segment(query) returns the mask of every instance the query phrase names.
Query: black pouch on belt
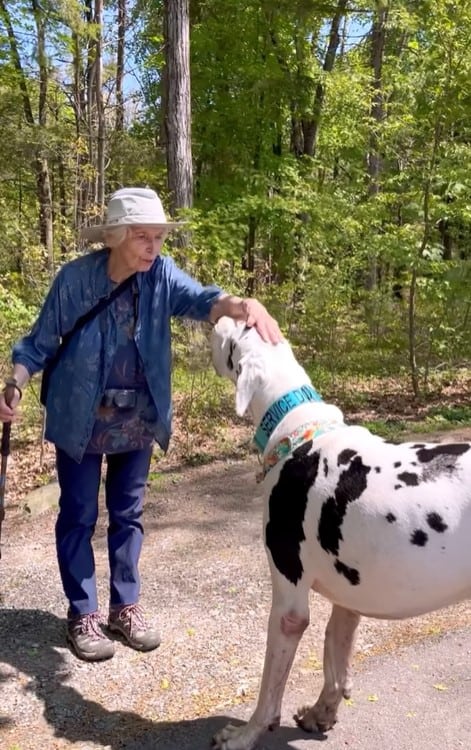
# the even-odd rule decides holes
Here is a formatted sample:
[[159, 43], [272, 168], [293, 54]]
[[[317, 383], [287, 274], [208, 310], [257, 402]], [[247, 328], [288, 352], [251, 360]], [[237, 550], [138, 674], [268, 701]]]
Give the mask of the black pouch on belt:
[[137, 391], [133, 389], [105, 389], [101, 404], [103, 407], [114, 407], [123, 410], [129, 410], [135, 408], [137, 403]]

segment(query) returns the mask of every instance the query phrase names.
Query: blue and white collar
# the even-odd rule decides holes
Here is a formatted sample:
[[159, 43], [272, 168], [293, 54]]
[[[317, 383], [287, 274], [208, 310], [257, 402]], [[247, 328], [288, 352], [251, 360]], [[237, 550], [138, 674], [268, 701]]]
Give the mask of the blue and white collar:
[[290, 391], [279, 398], [270, 406], [263, 416], [257, 429], [254, 438], [254, 442], [259, 450], [263, 452], [272, 433], [284, 417], [294, 408], [304, 403], [323, 401], [321, 395], [310, 385], [305, 385]]

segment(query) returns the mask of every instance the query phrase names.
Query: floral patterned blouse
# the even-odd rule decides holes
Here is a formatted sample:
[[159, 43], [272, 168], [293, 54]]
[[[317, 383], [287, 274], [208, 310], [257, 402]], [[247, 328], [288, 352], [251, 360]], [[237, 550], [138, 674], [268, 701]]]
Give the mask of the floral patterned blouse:
[[138, 351], [134, 339], [134, 332], [137, 315], [138, 289], [135, 282], [131, 287], [125, 290], [113, 303], [118, 329], [118, 339], [116, 352], [106, 385], [106, 389], [133, 389], [137, 391], [136, 405], [129, 409], [120, 409], [116, 407], [99, 406], [97, 416], [90, 441], [86, 449], [86, 453], [110, 454], [142, 449], [150, 445], [154, 437], [153, 425], [159, 419], [149, 391]]

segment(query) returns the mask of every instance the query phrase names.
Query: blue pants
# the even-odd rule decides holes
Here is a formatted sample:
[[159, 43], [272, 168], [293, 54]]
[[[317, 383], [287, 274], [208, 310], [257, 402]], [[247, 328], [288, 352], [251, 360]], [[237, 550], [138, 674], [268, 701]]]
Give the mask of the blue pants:
[[[85, 454], [80, 464], [56, 446], [56, 463], [60, 489], [59, 512], [56, 524], [56, 545], [59, 568], [65, 595], [69, 602], [70, 614], [87, 614], [98, 610], [94, 556], [91, 542], [98, 516], [98, 500], [103, 456], [98, 454]], [[107, 540], [110, 571], [110, 606], [138, 602], [140, 587], [138, 565], [143, 539], [143, 528], [141, 522], [145, 486], [148, 476], [152, 451], [152, 445], [145, 449], [106, 456], [107, 466], [105, 485], [106, 504], [109, 520]]]

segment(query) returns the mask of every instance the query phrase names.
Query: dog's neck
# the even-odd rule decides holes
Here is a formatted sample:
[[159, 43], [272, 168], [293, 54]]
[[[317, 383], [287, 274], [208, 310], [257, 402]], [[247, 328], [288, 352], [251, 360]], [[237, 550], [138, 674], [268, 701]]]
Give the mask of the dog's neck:
[[265, 412], [258, 424], [254, 438], [254, 441], [259, 450], [263, 452], [267, 445], [271, 436], [281, 422], [283, 422], [287, 415], [298, 407], [314, 403], [318, 403], [322, 401], [321, 397], [311, 384], [306, 383], [297, 388], [292, 388], [274, 401]]
[[254, 390], [250, 403], [250, 411], [254, 424], [258, 425], [269, 408], [274, 403], [285, 394], [306, 385], [312, 387], [310, 379], [303, 367], [297, 362], [288, 343], [284, 342], [275, 347], [265, 346], [263, 350], [257, 352], [251, 361], [256, 363], [253, 367], [254, 372], [262, 372], [261, 381]]
[[265, 453], [279, 440], [299, 426], [299, 420], [321, 423], [343, 423], [343, 413], [335, 406], [324, 402], [313, 386], [308, 374], [295, 358], [290, 346], [287, 344], [282, 354], [278, 351], [275, 356], [269, 357], [269, 361], [265, 361], [265, 368], [270, 374], [256, 390], [250, 404], [250, 411], [256, 429], [255, 443], [261, 453]]

